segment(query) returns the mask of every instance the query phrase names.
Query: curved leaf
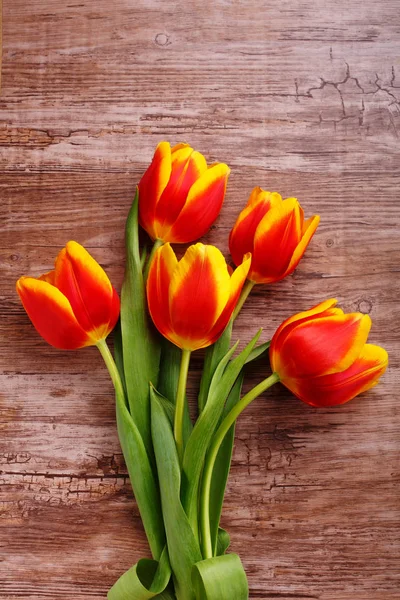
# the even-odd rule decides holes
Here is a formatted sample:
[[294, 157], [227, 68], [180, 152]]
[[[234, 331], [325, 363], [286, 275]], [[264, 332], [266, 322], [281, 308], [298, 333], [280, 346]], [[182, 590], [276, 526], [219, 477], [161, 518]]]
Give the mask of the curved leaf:
[[168, 554], [165, 547], [159, 562], [148, 559], [142, 559], [135, 565], [121, 576], [109, 591], [107, 595], [107, 600], [148, 600], [154, 598], [161, 600], [174, 600], [175, 596], [167, 587], [171, 576], [171, 570], [168, 558]]
[[226, 554], [221, 556], [203, 560], [195, 565], [192, 572], [192, 581], [196, 596], [196, 600], [248, 600], [248, 585], [246, 576], [242, 564], [238, 555], [234, 554]]

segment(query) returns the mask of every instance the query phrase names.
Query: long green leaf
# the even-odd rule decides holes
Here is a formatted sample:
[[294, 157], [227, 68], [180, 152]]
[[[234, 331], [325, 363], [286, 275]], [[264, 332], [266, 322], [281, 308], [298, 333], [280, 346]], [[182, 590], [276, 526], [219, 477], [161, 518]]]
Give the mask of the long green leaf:
[[248, 356], [259, 338], [261, 332], [260, 330], [242, 352], [233, 360], [228, 362], [237, 346], [235, 345], [220, 362], [212, 379], [206, 404], [196, 423], [192, 433], [186, 445], [183, 462], [183, 471], [185, 475], [185, 485], [182, 491], [182, 503], [194, 529], [197, 523], [198, 499], [198, 492], [201, 474], [206, 453], [222, 413], [227, 398]]
[[246, 361], [246, 365], [247, 364], [255, 360], [257, 360], [263, 358], [268, 358], [269, 354], [269, 349], [271, 342], [271, 340], [268, 341], [254, 348]]
[[[155, 394], [162, 405], [170, 423], [172, 430], [174, 425], [175, 404], [161, 394], [160, 394], [158, 390], [154, 390]], [[190, 420], [184, 419], [183, 424], [183, 436], [184, 446], [185, 446], [193, 428]]]
[[192, 578], [196, 596], [196, 600], [248, 600], [248, 585], [246, 575], [239, 557], [235, 554], [224, 554], [224, 555], [204, 560], [196, 564], [193, 569]]
[[119, 373], [124, 390], [125, 396], [125, 404], [127, 401], [127, 395], [125, 377], [124, 371], [123, 356], [122, 342], [121, 327], [121, 323], [119, 319], [113, 331], [114, 353], [115, 362]]
[[121, 323], [124, 372], [130, 410], [133, 420], [138, 428], [149, 456], [152, 456], [150, 420], [149, 387], [149, 382], [157, 385], [160, 354], [160, 347], [153, 335], [153, 331], [150, 326], [147, 314], [144, 285], [138, 239], [138, 192], [137, 192], [126, 222], [126, 268], [124, 281], [121, 294]]
[[123, 399], [116, 393], [116, 405], [117, 427], [120, 442], [130, 479], [152, 554], [155, 559], [159, 560], [166, 542], [163, 519], [162, 520], [161, 504], [157, 480], [154, 475], [153, 470], [140, 433], [127, 408]]
[[193, 565], [202, 559], [201, 552], [180, 500], [181, 475], [177, 451], [170, 422], [156, 391], [152, 387], [150, 391], [151, 403], [151, 419], [152, 435], [160, 488], [163, 515], [170, 561], [174, 577], [176, 595], [178, 600], [194, 600], [195, 598], [192, 586], [191, 575]]
[[[234, 443], [235, 425], [233, 425], [228, 432], [222, 443], [215, 462], [211, 483], [209, 512], [210, 516], [210, 530], [212, 546], [215, 555], [221, 553], [217, 548], [217, 543], [220, 544], [219, 533], [219, 526], [222, 509], [227, 481], [230, 469]], [[230, 392], [221, 418], [221, 420], [239, 400], [240, 398], [244, 376], [243, 369]]]
[[200, 415], [207, 401], [207, 399], [211, 382], [216, 369], [221, 360], [226, 354], [229, 351], [232, 333], [233, 322], [231, 320], [222, 334], [214, 344], [206, 349], [202, 375], [198, 400], [199, 415]]
[[153, 598], [160, 600], [174, 600], [175, 596], [171, 590], [167, 588], [171, 575], [171, 570], [168, 558], [168, 554], [165, 547], [159, 562], [154, 560], [146, 559], [142, 559], [135, 565], [123, 574], [117, 581], [109, 591], [107, 597], [108, 600], [149, 600]]

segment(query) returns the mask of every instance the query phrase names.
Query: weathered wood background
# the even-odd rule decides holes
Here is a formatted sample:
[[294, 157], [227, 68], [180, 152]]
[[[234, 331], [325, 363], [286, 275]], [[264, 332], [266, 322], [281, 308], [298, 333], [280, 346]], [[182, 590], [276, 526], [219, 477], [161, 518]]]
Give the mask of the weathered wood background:
[[[0, 409], [0, 598], [100, 600], [118, 576], [148, 551], [116, 435], [112, 387], [96, 349], [65, 353], [53, 349], [40, 339], [26, 317], [13, 288], [20, 274], [39, 274], [49, 269], [58, 250], [71, 238], [83, 243], [105, 268], [119, 289], [124, 269], [123, 225], [137, 184], [159, 140], [188, 141], [212, 160], [225, 161], [233, 168], [223, 213], [206, 239], [227, 251], [227, 235], [253, 185], [299, 197], [308, 215], [320, 213], [322, 223], [295, 275], [274, 286], [257, 288], [237, 322], [234, 335], [246, 342], [262, 324], [266, 340], [283, 318], [334, 295], [345, 309], [369, 313], [374, 321], [370, 341], [384, 345], [391, 354], [391, 367], [378, 387], [348, 405], [336, 409], [314, 410], [296, 400], [282, 388], [270, 392], [251, 406], [240, 420], [223, 521], [232, 535], [232, 549], [240, 552], [249, 577], [252, 599], [399, 600], [400, 509], [397, 486], [399, 479], [398, 356], [399, 310], [400, 13], [398, 0], [302, 0], [267, 1], [211, 0], [68, 0], [5, 0], [3, 30], [3, 73], [0, 103], [2, 375]], [[247, 386], [267, 375], [269, 366], [259, 363], [248, 376]], [[202, 362], [198, 354], [190, 382], [193, 400]]]

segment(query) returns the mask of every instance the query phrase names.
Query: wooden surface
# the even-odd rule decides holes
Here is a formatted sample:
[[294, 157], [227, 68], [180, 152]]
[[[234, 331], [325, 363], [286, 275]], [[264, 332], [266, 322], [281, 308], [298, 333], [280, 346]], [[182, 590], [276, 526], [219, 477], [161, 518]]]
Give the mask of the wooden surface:
[[[0, 599], [102, 599], [116, 578], [148, 551], [118, 443], [111, 384], [95, 348], [70, 353], [53, 350], [40, 339], [26, 317], [13, 288], [21, 274], [37, 275], [51, 268], [56, 252], [71, 238], [83, 243], [106, 269], [119, 290], [124, 266], [123, 227], [136, 185], [159, 140], [188, 141], [212, 160], [225, 161], [233, 168], [223, 212], [206, 239], [227, 251], [227, 235], [254, 185], [300, 198], [307, 216], [319, 212], [322, 223], [295, 275], [273, 286], [257, 287], [237, 322], [234, 336], [249, 341], [258, 325], [264, 326], [263, 339], [268, 339], [283, 318], [334, 295], [344, 309], [368, 312], [374, 321], [370, 341], [384, 345], [390, 352], [391, 367], [378, 387], [343, 408], [312, 410], [279, 387], [254, 403], [241, 418], [222, 522], [232, 535], [232, 549], [240, 552], [249, 578], [251, 599], [399, 600], [400, 509], [397, 488], [399, 480], [399, 303], [400, 17], [398, 0], [304, 1], [157, 0], [14, 0], [4, 3], [2, 94], [0, 98], [1, 278], [0, 523]], [[190, 383], [191, 399], [195, 397], [202, 355], [195, 355]], [[248, 374], [247, 388], [268, 374], [268, 364], [259, 364]]]

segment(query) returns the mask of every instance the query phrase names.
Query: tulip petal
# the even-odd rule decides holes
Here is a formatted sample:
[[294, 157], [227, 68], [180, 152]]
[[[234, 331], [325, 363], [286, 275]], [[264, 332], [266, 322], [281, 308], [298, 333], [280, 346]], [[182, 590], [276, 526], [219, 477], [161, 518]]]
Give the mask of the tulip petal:
[[169, 339], [171, 339], [172, 332], [170, 319], [169, 304], [169, 292], [170, 284], [174, 271], [178, 264], [176, 256], [169, 243], [167, 243], [159, 248], [156, 253], [150, 267], [147, 283], [147, 295], [149, 310], [153, 321], [160, 333]]
[[105, 338], [115, 325], [119, 314], [119, 303], [116, 299], [116, 295], [106, 274], [100, 266], [82, 246], [76, 242], [70, 241], [57, 257], [55, 265], [55, 285], [68, 299], [75, 315], [82, 328], [98, 339]]
[[257, 227], [254, 239], [253, 258], [249, 279], [257, 283], [268, 283], [278, 281], [284, 277], [293, 254], [301, 238], [301, 231], [302, 227], [300, 206], [296, 198], [288, 198], [275, 206], [265, 215]]
[[42, 281], [47, 281], [45, 282], [52, 284], [50, 285], [55, 285], [55, 270], [53, 270], [41, 275], [38, 279]]
[[152, 162], [144, 174], [139, 183], [139, 221], [141, 225], [153, 239], [157, 238], [154, 228], [156, 213], [156, 207], [159, 200], [170, 179], [171, 171], [171, 150], [169, 142], [160, 142], [157, 147]]
[[233, 312], [239, 299], [244, 283], [246, 280], [251, 264], [251, 255], [249, 252], [244, 258], [242, 264], [237, 267], [231, 276], [230, 285], [230, 292], [229, 299], [219, 318], [217, 320], [209, 334], [210, 344], [214, 343], [220, 336], [231, 318]]
[[274, 349], [274, 369], [279, 373], [281, 380], [285, 382], [285, 378], [319, 376], [342, 371], [348, 368], [360, 354], [362, 348], [366, 342], [371, 325], [370, 316], [359, 313], [351, 313], [346, 315], [323, 316], [317, 319], [309, 319], [299, 323], [286, 334], [282, 334], [282, 339], [279, 350]]
[[253, 251], [254, 238], [256, 230], [261, 220], [272, 207], [282, 202], [282, 198], [279, 193], [264, 191], [259, 187], [255, 187], [252, 191], [246, 206], [239, 215], [229, 237], [229, 246], [231, 255], [233, 260], [236, 265], [240, 265], [245, 254]]
[[169, 300], [171, 323], [174, 334], [174, 343], [185, 349], [192, 350], [203, 347], [209, 344], [209, 333], [228, 302], [230, 296], [231, 282], [225, 260], [221, 252], [216, 247], [197, 244], [188, 248], [184, 256], [178, 264], [172, 276], [169, 292]]
[[293, 328], [293, 324], [318, 316], [322, 316], [327, 310], [331, 310], [337, 303], [337, 299], [328, 299], [306, 311], [301, 312], [291, 316], [280, 325], [276, 331], [271, 341], [270, 352], [270, 358], [272, 369], [277, 372], [278, 364], [278, 355], [287, 331], [287, 333]]
[[199, 152], [195, 152], [189, 145], [182, 144], [172, 150], [172, 167], [170, 179], [161, 196], [157, 204], [154, 228], [157, 238], [162, 239], [167, 238], [171, 227], [178, 217], [187, 199], [189, 191], [192, 186], [201, 176], [207, 169], [207, 164], [204, 158]]
[[217, 217], [221, 209], [226, 191], [227, 180], [230, 170], [227, 165], [221, 163], [211, 167], [205, 172], [201, 176], [192, 186], [188, 194], [186, 202], [168, 234], [168, 240], [172, 243], [187, 243], [204, 235], [208, 230]]
[[304, 225], [302, 237], [300, 241], [293, 254], [286, 272], [285, 276], [290, 274], [294, 271], [301, 259], [318, 226], [320, 219], [319, 215], [315, 215], [306, 221]]
[[97, 343], [83, 329], [76, 319], [68, 299], [55, 287], [46, 281], [28, 277], [21, 277], [17, 283], [17, 290], [27, 314], [38, 332], [48, 343], [57, 348], [66, 350], [79, 348]]
[[361, 393], [376, 385], [388, 366], [388, 355], [384, 349], [375, 345], [365, 344], [359, 357], [346, 370], [336, 373], [314, 378], [301, 379], [285, 382], [286, 386], [298, 397], [303, 401], [314, 406], [331, 406], [345, 403]]

